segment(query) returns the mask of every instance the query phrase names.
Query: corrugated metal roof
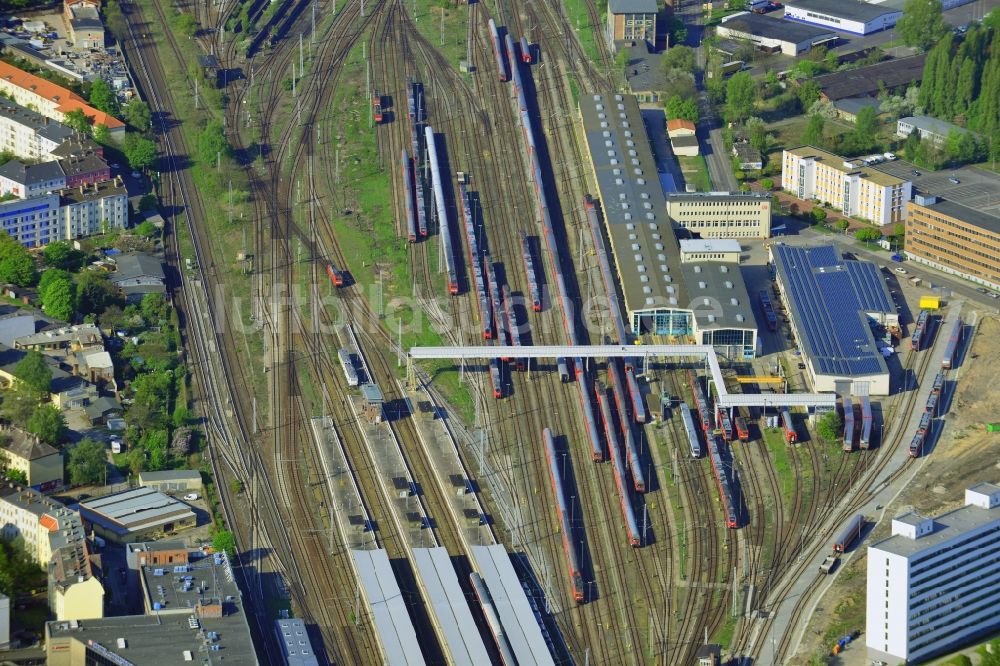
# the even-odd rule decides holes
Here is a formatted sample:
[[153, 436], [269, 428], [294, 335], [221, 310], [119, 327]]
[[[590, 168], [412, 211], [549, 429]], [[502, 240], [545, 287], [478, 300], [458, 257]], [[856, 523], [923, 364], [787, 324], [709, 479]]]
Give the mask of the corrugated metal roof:
[[609, 12], [613, 14], [638, 13], [658, 13], [657, 0], [608, 0]]
[[162, 493], [150, 488], [138, 488], [86, 501], [80, 504], [81, 512], [87, 520], [103, 524], [118, 531], [117, 526], [129, 531], [133, 531], [182, 518], [195, 516], [188, 506]]
[[374, 624], [386, 663], [396, 665], [416, 665], [425, 664], [415, 632], [385, 550], [379, 549], [367, 551], [356, 550], [352, 553], [361, 586], [371, 610]]
[[486, 664], [490, 662], [489, 654], [475, 623], [467, 600], [461, 588], [446, 548], [413, 548], [414, 564], [425, 593], [425, 600], [444, 636], [444, 649], [451, 664], [472, 665]]

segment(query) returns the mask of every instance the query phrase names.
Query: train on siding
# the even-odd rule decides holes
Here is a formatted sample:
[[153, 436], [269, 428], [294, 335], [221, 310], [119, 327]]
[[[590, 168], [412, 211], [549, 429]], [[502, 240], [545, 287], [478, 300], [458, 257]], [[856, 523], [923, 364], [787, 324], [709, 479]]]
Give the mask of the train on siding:
[[459, 292], [456, 263], [455, 250], [452, 242], [443, 187], [443, 176], [438, 159], [433, 129], [430, 125], [425, 125], [424, 129], [426, 146], [439, 227], [442, 238], [443, 252], [447, 277], [447, 286], [449, 294], [456, 296]]
[[613, 467], [614, 475], [620, 499], [627, 530], [629, 544], [634, 547], [640, 546], [642, 542], [635, 515], [628, 484], [625, 478], [625, 469], [622, 459], [618, 435], [611, 412], [606, 390], [603, 386], [597, 383], [596, 394], [609, 447], [609, 454]]
[[688, 438], [690, 451], [693, 458], [699, 458], [701, 455], [701, 446], [697, 431], [694, 424], [691, 414], [691, 410], [687, 403], [681, 402], [679, 409]]
[[841, 553], [845, 553], [860, 536], [865, 523], [864, 515], [858, 514], [851, 518], [839, 535], [833, 545], [834, 552]]
[[780, 416], [786, 443], [791, 444], [796, 443], [798, 439], [793, 420], [789, 409], [786, 407], [781, 410]]
[[924, 339], [927, 333], [929, 322], [929, 312], [926, 310], [921, 310], [918, 316], [914, 330], [911, 336], [910, 345], [912, 351], [919, 351], [923, 348], [925, 341]]
[[861, 407], [861, 432], [859, 440], [859, 445], [862, 450], [868, 450], [871, 445], [871, 437], [873, 421], [871, 401], [869, 396], [865, 395], [860, 397]]
[[338, 349], [338, 359], [347, 382], [349, 386], [356, 387], [359, 385], [359, 377], [356, 370], [352, 356], [346, 349]]
[[[572, 527], [568, 513], [568, 505], [565, 494], [563, 477], [560, 465], [561, 461], [557, 455], [553, 437], [549, 428], [545, 428], [542, 433], [547, 459], [549, 464], [550, 478], [556, 500], [557, 513], [561, 528], [563, 545], [569, 573], [569, 580], [571, 595], [576, 602], [583, 602], [585, 598], [583, 577], [579, 564], [579, 558], [576, 550], [573, 546]], [[569, 454], [565, 452], [563, 460]]]
[[418, 237], [418, 225], [416, 217], [416, 212], [414, 196], [414, 186], [413, 181], [414, 177], [413, 168], [413, 164], [405, 148], [401, 151], [401, 175], [404, 185], [404, 203], [407, 231], [407, 238], [408, 242], [413, 243], [417, 241]]
[[944, 369], [951, 369], [956, 360], [957, 351], [960, 344], [964, 328], [963, 321], [959, 318], [954, 324], [950, 332], [946, 345], [944, 356], [942, 357], [941, 366]]
[[843, 399], [843, 420], [844, 426], [842, 442], [842, 447], [843, 451], [848, 452], [853, 451], [855, 435], [855, 414], [854, 407], [850, 395], [845, 395]]
[[346, 279], [344, 272], [336, 268], [333, 263], [328, 263], [326, 270], [328, 276], [335, 287], [340, 287], [344, 286]]
[[724, 463], [721, 452], [723, 444], [719, 441], [719, 437], [710, 433], [706, 433], [708, 442], [710, 459], [720, 493], [727, 527], [732, 528], [739, 528], [739, 522], [730, 480], [728, 468]]
[[528, 236], [522, 231], [520, 235], [520, 241], [523, 264], [529, 287], [529, 293], [531, 300], [531, 309], [535, 312], [540, 312], [542, 308], [542, 302], [538, 278]]

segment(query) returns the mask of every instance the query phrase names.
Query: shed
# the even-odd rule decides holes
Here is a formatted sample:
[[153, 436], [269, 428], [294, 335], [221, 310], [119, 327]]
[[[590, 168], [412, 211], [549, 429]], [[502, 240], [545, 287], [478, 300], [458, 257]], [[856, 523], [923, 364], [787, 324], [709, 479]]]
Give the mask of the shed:
[[144, 471], [139, 474], [139, 481], [141, 485], [166, 493], [189, 492], [200, 492], [203, 487], [201, 473], [195, 470], [165, 470], [163, 471]]

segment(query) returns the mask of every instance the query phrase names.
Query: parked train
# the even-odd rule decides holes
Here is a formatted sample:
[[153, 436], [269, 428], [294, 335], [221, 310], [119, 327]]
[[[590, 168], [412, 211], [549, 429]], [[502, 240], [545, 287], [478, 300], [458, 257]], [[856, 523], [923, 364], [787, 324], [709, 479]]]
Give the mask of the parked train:
[[[570, 588], [573, 599], [580, 603], [585, 600], [583, 576], [579, 564], [579, 558], [576, 550], [573, 546], [572, 529], [569, 516], [560, 464], [561, 460], [557, 457], [553, 438], [550, 429], [546, 428], [542, 432], [550, 473], [550, 478], [556, 500], [556, 506], [562, 532], [564, 551], [570, 576]], [[567, 451], [563, 456], [569, 455]]]
[[833, 545], [834, 552], [843, 553], [850, 548], [853, 543], [859, 538], [865, 523], [864, 515], [858, 514], [851, 519], [840, 533]]
[[349, 386], [355, 387], [359, 385], [359, 379], [352, 356], [346, 349], [338, 349], [338, 359], [347, 382]]
[[[511, 345], [516, 347], [520, 347], [524, 345], [522, 338], [522, 330], [516, 319], [516, 315], [508, 284], [503, 284], [502, 289], [505, 317]], [[514, 360], [515, 369], [522, 371], [528, 368], [529, 359], [522, 357], [517, 357]]]
[[443, 252], [447, 277], [447, 286], [450, 294], [457, 295], [459, 291], [457, 275], [455, 252], [452, 242], [443, 187], [443, 175], [440, 169], [433, 130], [429, 124], [424, 127], [425, 133], [425, 139], [431, 176], [433, 193], [436, 206], [438, 223], [442, 238]]
[[459, 196], [462, 206], [463, 220], [469, 258], [469, 265], [473, 278], [472, 282], [476, 293], [476, 300], [479, 310], [483, 338], [487, 340], [493, 339], [494, 335], [493, 320], [493, 302], [490, 298], [487, 276], [484, 269], [484, 261], [488, 263], [488, 254], [481, 251], [474, 219], [471, 210], [471, 203], [464, 184], [459, 182]]
[[488, 626], [496, 644], [502, 663], [506, 665], [517, 664], [508, 638], [501, 622], [493, 600], [481, 576], [476, 572], [470, 572], [469, 577], [473, 590], [482, 609]]
[[326, 269], [328, 276], [335, 287], [340, 287], [344, 286], [346, 280], [344, 272], [336, 268], [334, 264], [329, 263]]
[[843, 399], [843, 422], [844, 426], [843, 435], [843, 443], [842, 447], [843, 451], [848, 452], [853, 451], [855, 435], [855, 417], [854, 406], [849, 395], [845, 395]]
[[716, 422], [719, 426], [722, 432], [724, 438], [727, 442], [731, 442], [734, 437], [734, 431], [731, 420], [727, 412], [723, 409], [716, 409]]
[[951, 330], [947, 341], [944, 355], [941, 362], [942, 369], [951, 369], [955, 361], [958, 348], [960, 344], [964, 329], [963, 321], [959, 318], [954, 324]]
[[[510, 76], [507, 69], [507, 59], [504, 50], [503, 43], [500, 37], [499, 32], [494, 19], [490, 18], [488, 22], [493, 49], [498, 70], [498, 77], [501, 82], [505, 82], [509, 80]], [[512, 58], [514, 54], [510, 54]]]
[[520, 44], [521, 60], [526, 64], [532, 64], [533, 60], [532, 54], [529, 42], [525, 36], [521, 36]]
[[636, 377], [634, 368], [630, 367], [626, 367], [625, 374], [633, 412], [634, 419], [638, 423], [643, 424], [648, 421], [648, 412]]
[[689, 382], [691, 388], [694, 396], [696, 408], [699, 416], [701, 428], [705, 433], [709, 433], [713, 428], [712, 417], [699, 379], [693, 370], [688, 370]]
[[625, 443], [624, 449], [627, 463], [633, 480], [633, 488], [638, 493], [645, 493], [645, 482], [637, 445], [626, 408], [625, 392], [622, 379], [622, 371], [617, 359], [611, 359], [608, 368], [608, 375], [615, 401], [619, 424]]
[[777, 317], [775, 313], [768, 293], [765, 289], [759, 292], [759, 299], [762, 310], [764, 314], [767, 327], [772, 332], [777, 331]]
[[609, 448], [609, 454], [613, 467], [614, 475], [621, 503], [630, 545], [637, 548], [642, 543], [632, 503], [628, 485], [625, 480], [625, 469], [623, 465], [618, 436], [611, 412], [605, 388], [598, 383], [596, 389], [596, 395], [603, 421]]
[[494, 399], [499, 399], [503, 397], [503, 387], [500, 361], [495, 358], [490, 359], [489, 366], [493, 395]]
[[404, 205], [407, 228], [407, 238], [410, 243], [416, 242], [418, 235], [418, 228], [414, 198], [413, 180], [414, 176], [413, 171], [413, 165], [405, 148], [401, 152], [401, 175], [404, 185]]
[[918, 316], [913, 333], [911, 336], [910, 346], [912, 351], [919, 351], [923, 348], [925, 341], [924, 339], [928, 332], [929, 322], [929, 312], [926, 310], [921, 310]]
[[534, 312], [540, 312], [542, 308], [542, 302], [538, 278], [535, 267], [535, 262], [532, 254], [529, 240], [527, 235], [522, 231], [520, 235], [520, 240], [523, 263], [529, 287], [529, 293], [531, 300], [531, 307]]
[[697, 431], [695, 428], [691, 413], [690, 407], [684, 401], [679, 405], [679, 409], [688, 439], [692, 457], [697, 458], [701, 457], [701, 446]]
[[376, 124], [381, 124], [384, 119], [381, 96], [377, 91], [373, 91], [372, 98], [372, 110], [374, 122]]
[[870, 448], [871, 444], [871, 436], [873, 423], [871, 402], [869, 396], [865, 395], [860, 397], [861, 409], [861, 431], [859, 443], [862, 450], [866, 450]]
[[709, 449], [709, 453], [721, 499], [727, 527], [732, 528], [739, 528], [739, 522], [727, 466], [722, 459], [721, 450], [721, 444], [714, 434], [706, 433]]
[[419, 82], [408, 81], [408, 111], [411, 135], [411, 146], [413, 162], [413, 181], [416, 225], [420, 237], [427, 237], [428, 231], [424, 184], [420, 166], [424, 161], [422, 143], [423, 133], [420, 128], [424, 120], [423, 97], [423, 84]]
[[750, 433], [746, 419], [742, 415], [735, 418], [735, 425], [737, 433], [738, 439], [744, 442], [749, 441], [750, 437]]
[[917, 429], [911, 441], [909, 448], [909, 456], [914, 458], [919, 457], [923, 454], [923, 448], [932, 425], [932, 415], [925, 411], [922, 415]]
[[780, 416], [786, 443], [790, 444], [798, 442], [798, 437], [795, 428], [789, 409], [786, 407], [781, 410]]

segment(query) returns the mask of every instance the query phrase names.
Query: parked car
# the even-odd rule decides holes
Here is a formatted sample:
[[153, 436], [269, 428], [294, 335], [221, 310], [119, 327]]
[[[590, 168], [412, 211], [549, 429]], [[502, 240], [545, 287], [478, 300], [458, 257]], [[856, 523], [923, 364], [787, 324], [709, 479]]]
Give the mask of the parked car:
[[952, 184], [960, 184], [960, 180], [957, 178], [953, 176], [948, 179]]
[[894, 271], [899, 274], [907, 274], [907, 270], [901, 267], [895, 267]]
[[982, 294], [987, 294], [988, 292], [988, 290], [982, 287], [978, 287], [977, 286], [976, 291]]
[[185, 495], [184, 494], [183, 499], [187, 501], [194, 501], [199, 499], [200, 498], [199, 494], [195, 493], [189, 493]]
[[911, 174], [915, 176], [919, 176], [922, 174], [919, 171], [914, 169], [915, 170], [911, 170]]

